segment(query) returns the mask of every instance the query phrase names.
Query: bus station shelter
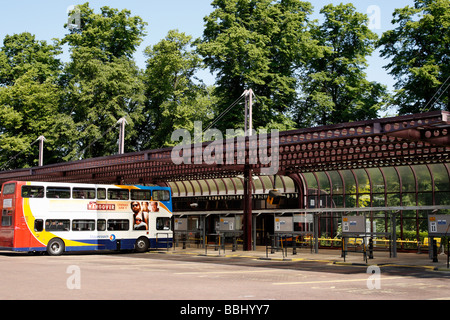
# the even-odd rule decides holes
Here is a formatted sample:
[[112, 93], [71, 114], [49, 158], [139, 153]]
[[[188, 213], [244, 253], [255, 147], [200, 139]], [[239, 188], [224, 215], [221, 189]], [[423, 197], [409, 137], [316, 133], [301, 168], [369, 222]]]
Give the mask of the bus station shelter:
[[[0, 183], [11, 180], [128, 184], [154, 184], [172, 187], [174, 219], [179, 219], [181, 229], [174, 232], [201, 235], [215, 234], [222, 229], [240, 237], [244, 250], [252, 250], [255, 245], [264, 245], [272, 234], [279, 233], [289, 219], [275, 220], [280, 217], [292, 217], [292, 233], [300, 236], [294, 238], [304, 241], [315, 229], [315, 247], [340, 247], [343, 233], [342, 216], [365, 216], [365, 234], [373, 236], [376, 246], [386, 246], [394, 241], [397, 249], [419, 251], [427, 249], [428, 215], [446, 215], [450, 213], [450, 113], [445, 111], [432, 112], [295, 130], [268, 134], [264, 139], [240, 138], [227, 139], [215, 146], [223, 149], [223, 160], [218, 163], [210, 160], [218, 154], [205, 155], [212, 142], [205, 142], [187, 147], [179, 155], [191, 161], [176, 164], [173, 160], [173, 148], [158, 149], [16, 170], [0, 172]], [[268, 150], [267, 156], [275, 157], [278, 165], [276, 174], [264, 174], [267, 163], [258, 152], [263, 141]], [[284, 196], [278, 204], [268, 204], [267, 198], [270, 191], [276, 189]], [[231, 144], [233, 152], [230, 159], [227, 151]], [[199, 160], [197, 154], [204, 154]]]

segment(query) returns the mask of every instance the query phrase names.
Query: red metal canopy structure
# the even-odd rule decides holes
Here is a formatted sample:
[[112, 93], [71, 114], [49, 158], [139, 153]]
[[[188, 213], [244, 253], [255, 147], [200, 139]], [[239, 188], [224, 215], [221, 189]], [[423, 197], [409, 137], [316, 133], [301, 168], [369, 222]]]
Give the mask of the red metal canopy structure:
[[[280, 132], [278, 144], [273, 143], [271, 134], [267, 135], [268, 157], [273, 156], [272, 160], [279, 159], [278, 174], [287, 175], [298, 172], [308, 172], [414, 164], [437, 163], [447, 162], [450, 154], [450, 112], [438, 111], [427, 113], [348, 123], [304, 129]], [[269, 167], [259, 153], [261, 139], [255, 139], [256, 145], [248, 138], [244, 139], [223, 140], [223, 160], [211, 163], [211, 158], [204, 153], [210, 142], [205, 142], [199, 145], [191, 145], [190, 163], [174, 164], [173, 159], [172, 148], [145, 151], [49, 165], [37, 167], [0, 172], [0, 183], [11, 180], [98, 183], [161, 183], [167, 181], [225, 177], [231, 177], [242, 174], [250, 168], [255, 175], [259, 175], [263, 167]], [[233, 144], [233, 159], [226, 159], [231, 153], [226, 150], [226, 145]], [[194, 150], [201, 147], [199, 151]]]
[[122, 184], [165, 184], [169, 182], [244, 176], [244, 247], [251, 251], [252, 183], [252, 176], [264, 175], [268, 169], [276, 169], [272, 174], [290, 176], [295, 180], [299, 173], [336, 171], [337, 170], [377, 168], [397, 166], [448, 163], [450, 154], [450, 113], [443, 111], [426, 113], [340, 124], [246, 137], [238, 137], [170, 148], [159, 149], [49, 165], [38, 167], [0, 172], [0, 184], [10, 180]]

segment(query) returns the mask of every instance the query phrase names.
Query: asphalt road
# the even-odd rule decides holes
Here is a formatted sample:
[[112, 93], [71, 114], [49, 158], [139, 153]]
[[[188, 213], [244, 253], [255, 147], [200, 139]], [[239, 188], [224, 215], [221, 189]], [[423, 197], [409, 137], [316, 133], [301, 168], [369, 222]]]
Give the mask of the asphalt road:
[[[68, 254], [57, 257], [0, 253], [0, 300], [154, 300], [171, 301], [175, 300], [196, 302], [217, 300], [222, 301], [234, 301], [299, 300], [405, 300], [450, 299], [450, 272], [434, 271], [419, 268], [386, 266], [368, 270], [367, 266], [341, 265], [317, 261], [270, 261], [251, 258], [235, 257], [210, 257], [157, 253], [131, 254]], [[188, 312], [178, 305], [173, 312]]]

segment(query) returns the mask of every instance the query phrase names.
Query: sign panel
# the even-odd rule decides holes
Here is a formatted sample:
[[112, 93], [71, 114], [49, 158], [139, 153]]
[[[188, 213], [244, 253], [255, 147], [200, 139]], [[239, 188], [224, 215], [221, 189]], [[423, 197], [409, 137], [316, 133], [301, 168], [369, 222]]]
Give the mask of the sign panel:
[[365, 217], [363, 216], [342, 216], [342, 232], [345, 233], [365, 233], [366, 231]]
[[176, 218], [174, 221], [174, 230], [177, 231], [187, 231], [188, 224], [187, 222], [187, 218]]
[[234, 231], [236, 226], [235, 219], [234, 217], [222, 217], [224, 218], [220, 218], [219, 229], [219, 231]]
[[445, 236], [445, 235], [450, 233], [450, 215], [429, 215], [428, 219], [429, 235], [440, 235]]
[[293, 221], [293, 217], [288, 217], [276, 216], [275, 219], [275, 231], [278, 232], [293, 232], [294, 230], [293, 225], [294, 227]]

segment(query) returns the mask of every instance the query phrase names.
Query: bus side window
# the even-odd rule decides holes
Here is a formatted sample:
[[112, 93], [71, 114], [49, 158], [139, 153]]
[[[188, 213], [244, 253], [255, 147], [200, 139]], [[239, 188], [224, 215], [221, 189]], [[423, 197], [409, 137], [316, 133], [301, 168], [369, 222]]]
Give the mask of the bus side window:
[[89, 188], [73, 188], [72, 193], [72, 197], [75, 199], [95, 199], [95, 189]]
[[71, 195], [69, 187], [47, 187], [47, 192], [46, 194], [47, 198], [56, 198], [69, 199]]
[[34, 225], [34, 231], [37, 232], [42, 232], [44, 227], [44, 223], [42, 219], [36, 219]]
[[150, 200], [151, 198], [151, 191], [149, 190], [140, 190], [132, 189], [131, 192], [131, 200]]
[[156, 220], [156, 230], [170, 230], [171, 228], [171, 218], [165, 217], [157, 217]]
[[111, 200], [129, 200], [129, 190], [127, 189], [108, 189], [108, 199]]
[[106, 189], [104, 188], [98, 188], [97, 191], [97, 199], [100, 200], [105, 200], [106, 198]]
[[169, 201], [170, 199], [170, 192], [167, 190], [153, 190], [153, 200], [156, 201]]
[[22, 197], [25, 198], [43, 198], [44, 196], [44, 187], [42, 186], [22, 186]]
[[97, 231], [105, 231], [106, 229], [106, 220], [104, 219], [99, 219], [97, 222]]

